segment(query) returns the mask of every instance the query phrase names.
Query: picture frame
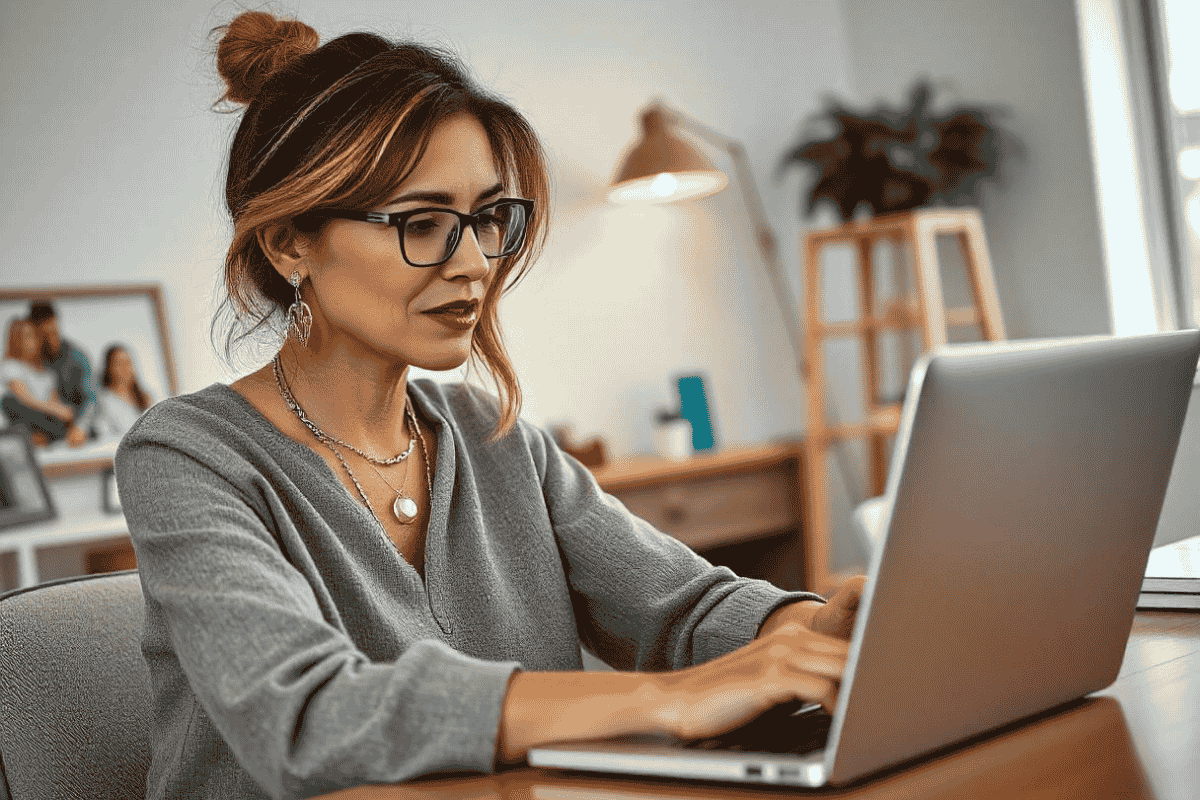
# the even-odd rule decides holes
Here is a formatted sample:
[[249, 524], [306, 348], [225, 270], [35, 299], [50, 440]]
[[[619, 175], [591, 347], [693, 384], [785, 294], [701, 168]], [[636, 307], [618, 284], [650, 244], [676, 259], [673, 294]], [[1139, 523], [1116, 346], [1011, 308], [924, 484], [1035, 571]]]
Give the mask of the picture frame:
[[[28, 318], [32, 302], [47, 301], [53, 305], [62, 338], [82, 352], [89, 364], [93, 391], [100, 393], [104, 354], [110, 346], [118, 345], [130, 355], [138, 382], [151, 404], [178, 393], [177, 376], [161, 289], [158, 283], [80, 286], [50, 286], [0, 289], [0, 332], [6, 344], [10, 325], [18, 318]], [[46, 479], [101, 472], [110, 469], [121, 434], [96, 426], [87, 432], [95, 436], [74, 448], [61, 440], [33, 448]], [[7, 414], [0, 414], [0, 428], [12, 423]]]
[[118, 514], [122, 513], [122, 509], [119, 492], [114, 470], [110, 468], [104, 471], [102, 478], [102, 509], [107, 514]]
[[11, 429], [0, 430], [0, 532], [9, 528], [55, 519], [57, 512], [47, 486], [45, 478], [35, 458], [32, 443], [25, 429]]

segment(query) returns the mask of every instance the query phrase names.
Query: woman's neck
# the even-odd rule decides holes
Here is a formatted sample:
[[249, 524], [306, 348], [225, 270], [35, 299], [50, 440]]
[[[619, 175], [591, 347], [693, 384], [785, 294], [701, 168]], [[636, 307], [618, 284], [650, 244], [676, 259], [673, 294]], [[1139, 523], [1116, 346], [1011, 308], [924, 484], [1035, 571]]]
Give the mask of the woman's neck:
[[279, 353], [280, 378], [309, 419], [326, 434], [379, 457], [391, 457], [408, 446], [409, 438], [405, 417], [408, 366], [341, 350], [317, 353], [297, 346], [290, 338]]

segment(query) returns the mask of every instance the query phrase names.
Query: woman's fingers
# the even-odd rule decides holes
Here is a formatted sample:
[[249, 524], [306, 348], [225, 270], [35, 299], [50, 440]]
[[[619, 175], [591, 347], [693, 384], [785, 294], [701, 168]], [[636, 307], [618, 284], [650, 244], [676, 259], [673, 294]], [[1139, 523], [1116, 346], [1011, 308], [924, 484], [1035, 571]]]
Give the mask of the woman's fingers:
[[810, 649], [806, 647], [797, 647], [785, 642], [773, 642], [766, 650], [767, 659], [766, 669], [779, 665], [787, 665], [794, 670], [802, 670], [833, 678], [840, 678], [844, 670], [847, 654], [824, 650]]
[[820, 703], [825, 709], [831, 713], [836, 702], [841, 676], [844, 670], [844, 658], [837, 668], [836, 673], [814, 670], [812, 662], [807, 662], [802, 665], [790, 664], [784, 668], [793, 670], [791, 677], [797, 688], [797, 697], [803, 700]]
[[817, 634], [808, 629], [792, 630], [789, 626], [721, 658], [677, 673], [672, 686], [675, 732], [686, 738], [716, 735], [754, 718], [774, 705], [796, 699], [819, 703], [830, 711], [834, 706], [847, 659], [848, 643], [843, 640]]
[[850, 643], [844, 639], [817, 633], [805, 631], [803, 647], [816, 652], [847, 655]]
[[852, 633], [857, 612], [866, 583], [866, 576], [859, 575], [848, 579], [829, 599], [826, 604], [815, 612], [812, 619], [813, 629], [821, 633], [845, 639], [849, 638]]

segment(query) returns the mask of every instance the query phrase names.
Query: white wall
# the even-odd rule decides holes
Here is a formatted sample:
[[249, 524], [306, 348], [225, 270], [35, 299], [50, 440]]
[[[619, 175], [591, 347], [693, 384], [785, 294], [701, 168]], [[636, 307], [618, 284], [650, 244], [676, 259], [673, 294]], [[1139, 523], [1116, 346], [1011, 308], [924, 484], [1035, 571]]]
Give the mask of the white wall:
[[[733, 191], [686, 208], [633, 212], [604, 205], [603, 188], [637, 127], [636, 112], [658, 96], [746, 143], [792, 271], [799, 269], [794, 188], [771, 180], [774, 163], [820, 92], [849, 90], [837, 0], [809, 0], [792, 4], [671, 2], [651, 5], [517, 0], [481, 15], [480, 5], [452, 0], [432, 5], [305, 1], [284, 6], [327, 38], [361, 28], [448, 44], [461, 53], [483, 82], [515, 101], [542, 134], [553, 160], [556, 190], [553, 240], [543, 260], [503, 308], [513, 353], [527, 392], [526, 416], [538, 422], [571, 422], [580, 436], [601, 433], [617, 456], [652, 448], [652, 410], [671, 401], [673, 374], [699, 369], [710, 375], [711, 403], [722, 442], [756, 443], [802, 429], [803, 395], [739, 196]], [[223, 161], [236, 119], [207, 109], [221, 90], [207, 51], [206, 31], [235, 14], [235, 4], [123, 2], [98, 4], [70, 1], [10, 6], [0, 33], [0, 143], [5, 159], [5, 191], [0, 194], [0, 284], [12, 285], [162, 281], [165, 290], [184, 392], [229, 376], [209, 346], [208, 328], [228, 227], [221, 204]]]
[[1111, 332], [1109, 308], [1074, 6], [1071, 0], [844, 0], [854, 81], [864, 102], [881, 99], [899, 105], [913, 77], [921, 73], [949, 81], [958, 90], [941, 95], [942, 102], [1000, 103], [1013, 109], [1008, 123], [1028, 148], [1028, 162], [1014, 172], [1011, 186], [985, 194], [983, 213], [1003, 313], [1010, 338], [1065, 336]]
[[[637, 126], [637, 109], [657, 96], [745, 143], [799, 299], [799, 175], [774, 181], [775, 162], [828, 92], [864, 104], [881, 98], [897, 103], [917, 73], [952, 79], [962, 100], [1007, 103], [1031, 157], [1008, 189], [987, 194], [984, 212], [1006, 322], [1012, 337], [1107, 332], [1109, 321], [1072, 2], [1068, 0], [803, 0], [791, 3], [676, 0], [655, 4], [513, 1], [483, 18], [478, 4], [451, 0], [434, 5], [306, 0], [281, 6], [329, 37], [361, 28], [448, 44], [461, 53], [483, 82], [515, 101], [542, 134], [553, 162], [555, 185], [554, 235], [543, 260], [503, 306], [510, 346], [526, 391], [526, 416], [537, 423], [570, 422], [579, 436], [603, 434], [615, 456], [650, 450], [652, 411], [671, 402], [674, 374], [704, 370], [720, 440], [729, 444], [755, 443], [802, 432], [806, 401], [739, 194], [730, 191], [691, 206], [638, 212], [604, 205], [603, 189]], [[232, 377], [209, 346], [208, 327], [229, 227], [222, 207], [222, 166], [236, 119], [208, 110], [221, 89], [208, 53], [207, 31], [238, 12], [234, 2], [64, 2], [7, 5], [0, 31], [0, 154], [5, 167], [0, 202], [0, 286], [157, 281], [163, 283], [183, 391]], [[858, 556], [847, 534], [848, 498], [836, 480], [834, 567], [847, 566]], [[846, 357], [840, 403], [845, 417], [855, 414], [857, 362]], [[834, 262], [827, 287], [832, 296], [852, 290]]]
[[[457, 0], [431, 4], [300, 0], [274, 6], [313, 25], [324, 39], [363, 28], [445, 44], [458, 51], [484, 83], [511, 99], [539, 129], [553, 162], [555, 194], [552, 240], [543, 260], [502, 307], [510, 345], [526, 394], [525, 416], [538, 423], [570, 423], [579, 437], [601, 434], [615, 456], [651, 450], [653, 411], [673, 402], [673, 378], [683, 372], [704, 371], [720, 443], [757, 443], [802, 432], [806, 406], [788, 341], [736, 190], [684, 207], [635, 211], [605, 205], [603, 189], [638, 128], [637, 110], [658, 97], [745, 143], [789, 273], [800, 274], [798, 174], [776, 182], [775, 164], [823, 93], [852, 93], [840, 0], [627, 3], [514, 1], [492, 9]], [[210, 346], [209, 330], [229, 228], [222, 205], [222, 167], [237, 118], [208, 109], [222, 90], [209, 54], [208, 30], [238, 13], [236, 2], [62, 2], [7, 5], [0, 34], [0, 155], [5, 166], [0, 202], [0, 286], [160, 282], [164, 290], [182, 392], [234, 377]]]

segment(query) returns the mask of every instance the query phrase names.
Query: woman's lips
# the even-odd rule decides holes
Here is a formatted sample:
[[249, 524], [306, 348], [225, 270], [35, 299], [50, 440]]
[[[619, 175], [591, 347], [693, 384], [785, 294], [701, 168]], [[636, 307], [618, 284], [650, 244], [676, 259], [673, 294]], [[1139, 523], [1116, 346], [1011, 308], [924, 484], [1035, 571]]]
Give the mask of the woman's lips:
[[443, 305], [422, 313], [455, 330], [468, 330], [475, 325], [478, 315], [478, 303], [474, 301], [464, 302], [460, 301]]

